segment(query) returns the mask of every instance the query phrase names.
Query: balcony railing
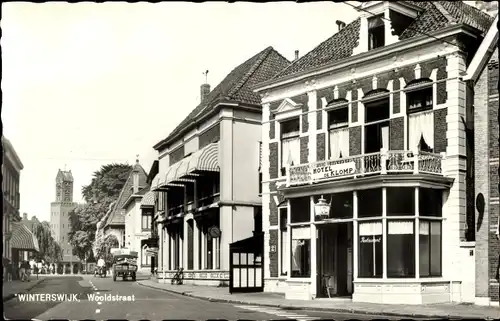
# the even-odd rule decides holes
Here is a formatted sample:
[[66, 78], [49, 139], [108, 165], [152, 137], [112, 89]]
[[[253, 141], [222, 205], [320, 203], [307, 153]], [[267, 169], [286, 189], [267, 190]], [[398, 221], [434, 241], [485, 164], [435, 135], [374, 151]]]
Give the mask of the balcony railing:
[[333, 160], [320, 161], [312, 163], [293, 166], [287, 168], [287, 186], [310, 184], [317, 182], [369, 176], [379, 174], [411, 173], [414, 174], [423, 173], [437, 175], [442, 175], [442, 161], [444, 157], [444, 153], [438, 154], [420, 151], [386, 150], [382, 149], [380, 152], [360, 155]]

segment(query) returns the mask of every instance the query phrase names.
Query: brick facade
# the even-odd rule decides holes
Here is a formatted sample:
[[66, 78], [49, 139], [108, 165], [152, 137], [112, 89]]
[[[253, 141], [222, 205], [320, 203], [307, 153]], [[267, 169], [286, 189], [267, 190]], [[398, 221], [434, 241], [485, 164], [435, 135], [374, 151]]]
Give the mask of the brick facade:
[[275, 182], [271, 182], [269, 185], [270, 192], [271, 194], [269, 206], [269, 211], [270, 209], [269, 216], [269, 222], [270, 226], [274, 226], [278, 225], [278, 209], [276, 203], [274, 199], [275, 193], [277, 189], [276, 184]]
[[400, 117], [398, 118], [394, 118], [390, 120], [390, 129], [389, 131], [390, 135], [389, 148], [392, 150], [404, 150], [404, 117]]
[[269, 171], [270, 179], [274, 179], [278, 178], [279, 168], [279, 163], [278, 165], [279, 159], [279, 153], [278, 142], [274, 142], [269, 144], [269, 166], [270, 164]]
[[447, 130], [447, 123], [446, 119], [447, 113], [447, 109], [446, 108], [442, 109], [436, 110], [434, 112], [434, 152], [437, 153], [446, 152], [447, 142], [447, 138], [446, 134]]
[[[326, 134], [324, 133], [322, 133], [317, 135], [317, 139], [316, 140], [317, 144], [317, 148], [316, 149], [317, 153], [316, 157], [317, 161], [320, 161], [325, 160], [326, 150]], [[317, 113], [320, 114], [322, 113]]]
[[307, 136], [305, 137], [300, 137], [300, 163], [303, 164], [308, 163], [309, 149], [309, 137]]
[[269, 233], [269, 245], [270, 249], [275, 249], [270, 251], [269, 256], [269, 263], [270, 277], [278, 277], [278, 264], [279, 260], [278, 243], [278, 230], [270, 230]]
[[349, 155], [351, 156], [360, 155], [362, 150], [361, 147], [361, 126], [356, 126], [358, 127], [353, 127], [349, 128], [349, 138], [350, 142], [349, 147]]
[[475, 150], [475, 198], [483, 194], [485, 202], [484, 211], [480, 212], [476, 209], [476, 297], [483, 298], [488, 298], [492, 301], [499, 302], [499, 283], [495, 280], [500, 252], [500, 243], [495, 233], [498, 225], [499, 207], [499, 177], [500, 173], [499, 162], [499, 142], [498, 93], [498, 48], [490, 60], [487, 67], [483, 71], [474, 89], [475, 96], [474, 101], [475, 114], [474, 118]]

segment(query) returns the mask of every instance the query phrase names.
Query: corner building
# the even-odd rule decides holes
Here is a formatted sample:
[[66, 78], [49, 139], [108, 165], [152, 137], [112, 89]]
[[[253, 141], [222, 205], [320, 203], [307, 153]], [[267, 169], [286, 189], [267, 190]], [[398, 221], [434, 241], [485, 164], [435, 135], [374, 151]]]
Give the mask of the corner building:
[[[285, 293], [287, 298], [308, 300], [324, 297], [346, 297], [355, 302], [406, 304], [421, 304], [439, 302], [474, 302], [474, 223], [474, 207], [469, 206], [475, 190], [467, 187], [468, 176], [473, 178], [471, 145], [467, 142], [465, 126], [473, 128], [473, 107], [465, 101], [472, 93], [461, 78], [493, 19], [480, 11], [461, 2], [400, 2], [370, 1], [362, 4], [359, 18], [343, 27], [335, 34], [270, 80], [253, 88], [262, 95], [263, 111], [263, 207], [265, 291]], [[327, 210], [321, 213], [319, 205], [325, 204]]]
[[153, 180], [151, 190], [157, 192], [154, 221], [157, 225], [159, 234], [158, 277], [170, 281], [183, 268], [182, 281], [187, 284], [229, 285], [229, 247], [232, 243], [252, 237], [262, 231], [262, 205], [260, 197], [260, 180], [259, 169], [262, 112], [259, 96], [250, 89], [258, 82], [268, 80], [289, 65], [288, 61], [270, 46], [234, 69], [211, 92], [208, 84], [201, 85], [201, 102], [172, 132], [169, 136], [154, 146], [159, 155], [159, 173]]

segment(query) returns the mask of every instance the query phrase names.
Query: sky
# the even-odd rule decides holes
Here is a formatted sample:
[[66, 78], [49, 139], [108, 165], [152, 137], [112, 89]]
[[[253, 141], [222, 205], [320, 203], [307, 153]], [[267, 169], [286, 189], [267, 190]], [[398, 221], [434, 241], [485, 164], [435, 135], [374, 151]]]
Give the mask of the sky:
[[74, 200], [82, 203], [81, 187], [90, 183], [93, 173], [103, 165], [113, 163], [134, 163], [137, 157], [147, 173], [158, 155], [153, 146], [168, 135], [199, 103], [200, 86], [206, 78], [201, 73], [209, 69], [208, 82], [213, 88], [234, 68], [270, 45], [289, 60], [293, 60], [295, 49], [302, 56], [338, 31], [336, 19], [349, 23], [357, 17], [357, 11], [343, 3], [319, 2], [298, 4], [293, 2], [257, 3], [232, 3], [216, 2], [199, 4], [183, 2], [145, 3], [132, 4], [121, 2], [68, 4], [63, 2], [34, 3], [11, 2], [2, 4], [2, 90], [3, 94], [2, 117], [4, 136], [11, 141], [23, 164], [20, 185], [20, 211], [41, 220], [50, 220], [50, 203], [55, 200], [55, 180], [58, 170], [71, 170], [74, 177]]

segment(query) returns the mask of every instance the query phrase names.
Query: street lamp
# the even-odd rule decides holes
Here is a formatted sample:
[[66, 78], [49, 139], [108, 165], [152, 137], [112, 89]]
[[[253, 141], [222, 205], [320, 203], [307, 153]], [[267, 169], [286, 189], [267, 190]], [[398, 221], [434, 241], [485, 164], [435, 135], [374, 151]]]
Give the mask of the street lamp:
[[318, 201], [314, 206], [315, 212], [315, 216], [318, 220], [322, 220], [328, 218], [330, 212], [331, 204], [327, 203], [325, 199], [324, 200], [323, 195], [322, 195], [320, 199]]

